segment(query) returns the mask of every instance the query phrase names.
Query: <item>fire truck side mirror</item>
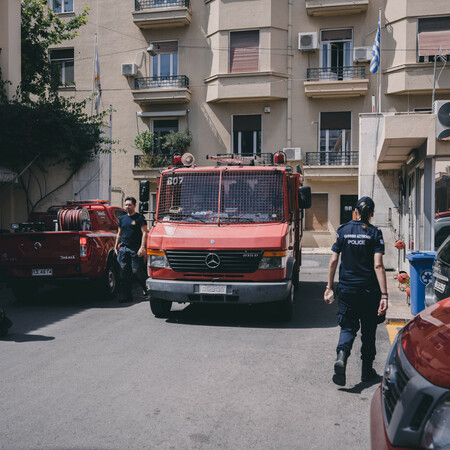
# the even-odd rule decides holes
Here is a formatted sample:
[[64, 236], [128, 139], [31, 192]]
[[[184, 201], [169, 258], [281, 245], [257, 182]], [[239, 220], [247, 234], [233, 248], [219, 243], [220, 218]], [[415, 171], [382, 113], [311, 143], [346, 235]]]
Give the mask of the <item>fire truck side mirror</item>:
[[311, 190], [310, 186], [301, 186], [299, 189], [298, 202], [299, 200], [299, 208], [302, 209], [307, 209], [311, 208]]
[[148, 212], [149, 210], [149, 203], [147, 202], [140, 202], [139, 205], [139, 212], [140, 214], [144, 214]]
[[149, 200], [150, 191], [149, 187], [150, 188], [149, 184], [150, 184], [148, 180], [144, 181], [140, 181], [139, 197], [139, 201], [142, 202], [148, 202]]

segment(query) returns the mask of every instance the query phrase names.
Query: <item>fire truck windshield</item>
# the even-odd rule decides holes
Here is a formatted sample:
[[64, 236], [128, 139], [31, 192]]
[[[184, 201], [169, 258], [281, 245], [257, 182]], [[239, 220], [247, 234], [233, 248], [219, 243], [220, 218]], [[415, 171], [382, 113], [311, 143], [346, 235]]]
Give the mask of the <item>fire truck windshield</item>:
[[265, 171], [222, 171], [222, 179], [219, 172], [177, 172], [163, 174], [161, 179], [158, 215], [157, 219], [164, 222], [231, 223], [256, 223], [279, 222], [284, 220], [283, 201], [283, 180], [282, 173], [273, 170]]

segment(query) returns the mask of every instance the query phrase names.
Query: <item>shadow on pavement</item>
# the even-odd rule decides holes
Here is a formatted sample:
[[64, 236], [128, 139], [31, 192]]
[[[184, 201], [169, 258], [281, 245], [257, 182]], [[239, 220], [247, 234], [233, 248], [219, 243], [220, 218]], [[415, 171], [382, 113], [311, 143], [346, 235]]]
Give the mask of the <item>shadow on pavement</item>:
[[2, 338], [0, 338], [0, 340], [5, 341], [10, 341], [20, 343], [28, 342], [43, 341], [50, 341], [56, 339], [52, 336], [37, 335], [29, 334], [25, 334], [11, 333]]
[[369, 382], [360, 382], [351, 388], [341, 388], [337, 390], [353, 394], [361, 394], [363, 390], [367, 389], [375, 385], [379, 384], [382, 380], [382, 376], [378, 374], [378, 376]]
[[323, 302], [323, 282], [301, 282], [297, 291], [293, 319], [289, 322], [276, 321], [276, 305], [272, 304], [243, 305], [233, 304], [191, 304], [180, 310], [172, 311], [166, 322], [170, 323], [205, 326], [218, 326], [264, 328], [328, 328], [337, 326], [337, 304], [328, 305]]

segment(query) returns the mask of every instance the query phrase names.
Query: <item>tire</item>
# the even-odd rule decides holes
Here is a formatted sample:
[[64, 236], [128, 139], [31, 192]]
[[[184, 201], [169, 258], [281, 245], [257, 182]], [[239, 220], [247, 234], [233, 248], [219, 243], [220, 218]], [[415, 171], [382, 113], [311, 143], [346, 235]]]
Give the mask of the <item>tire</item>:
[[169, 315], [171, 309], [172, 303], [171, 301], [167, 301], [157, 298], [150, 298], [150, 306], [151, 310], [155, 317], [160, 318], [167, 318]]
[[37, 296], [38, 292], [38, 286], [28, 281], [22, 280], [22, 281], [12, 286], [12, 290], [17, 302], [24, 304], [31, 303], [33, 299]]
[[114, 260], [110, 259], [107, 264], [103, 277], [97, 282], [100, 293], [103, 298], [109, 299], [113, 299], [118, 291], [119, 277], [119, 270], [117, 265]]
[[287, 322], [291, 321], [293, 316], [295, 292], [294, 286], [292, 283], [290, 290], [287, 296], [282, 301], [277, 303], [277, 315], [280, 321]]

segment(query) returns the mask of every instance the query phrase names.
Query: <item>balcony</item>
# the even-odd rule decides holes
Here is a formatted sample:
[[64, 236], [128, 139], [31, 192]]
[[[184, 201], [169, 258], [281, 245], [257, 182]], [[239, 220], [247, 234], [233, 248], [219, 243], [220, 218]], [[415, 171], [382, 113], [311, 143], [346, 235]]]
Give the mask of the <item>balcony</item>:
[[171, 27], [179, 27], [188, 25], [191, 21], [190, 0], [135, 0], [135, 10], [132, 14], [134, 23], [140, 28], [143, 29]]
[[287, 98], [287, 75], [277, 72], [270, 71], [266, 72], [216, 74], [204, 80], [207, 86], [207, 102], [225, 102], [248, 101], [258, 101], [279, 100]]
[[329, 179], [352, 180], [358, 177], [359, 151], [354, 151], [336, 152], [332, 151], [330, 152], [307, 152], [306, 155], [304, 169], [305, 177], [309, 178], [319, 178], [323, 180]]
[[340, 0], [306, 0], [306, 6], [307, 14], [313, 16], [331, 16], [342, 15], [355, 14], [367, 11], [369, 3], [369, 0], [354, 0], [350, 1]]
[[369, 81], [366, 77], [365, 66], [348, 66], [346, 67], [307, 68], [307, 80], [304, 84], [305, 92], [306, 96], [312, 98], [333, 98], [354, 97], [366, 95], [368, 91]]
[[190, 101], [191, 97], [191, 92], [189, 89], [189, 81], [188, 76], [180, 75], [178, 76], [146, 77], [135, 78], [134, 89], [132, 92], [135, 102], [142, 105], [150, 103], [156, 104], [167, 103], [186, 103]]
[[[134, 159], [133, 178], [136, 180], [145, 180], [157, 178], [159, 177], [161, 171], [167, 168], [171, 163], [172, 165], [173, 157], [174, 156], [161, 153], [157, 153], [153, 155], [134, 155]], [[145, 157], [147, 161], [143, 161]]]

